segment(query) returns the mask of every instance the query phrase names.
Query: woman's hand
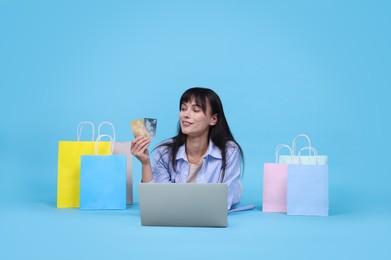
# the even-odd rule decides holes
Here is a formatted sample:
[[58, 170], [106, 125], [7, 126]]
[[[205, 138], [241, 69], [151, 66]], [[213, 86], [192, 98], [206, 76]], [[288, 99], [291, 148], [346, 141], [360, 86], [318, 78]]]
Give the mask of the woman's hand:
[[136, 137], [131, 143], [131, 152], [143, 165], [148, 164], [150, 163], [150, 159], [149, 155], [148, 146], [150, 145], [151, 139], [148, 137], [138, 136], [140, 137]]

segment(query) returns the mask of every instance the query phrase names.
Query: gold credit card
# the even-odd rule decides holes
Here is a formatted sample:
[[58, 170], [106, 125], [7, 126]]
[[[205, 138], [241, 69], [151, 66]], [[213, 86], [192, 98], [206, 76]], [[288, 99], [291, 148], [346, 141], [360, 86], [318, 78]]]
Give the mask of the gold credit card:
[[134, 135], [134, 137], [143, 136], [148, 136], [148, 133], [146, 129], [144, 124], [144, 120], [141, 118], [130, 122], [130, 125]]

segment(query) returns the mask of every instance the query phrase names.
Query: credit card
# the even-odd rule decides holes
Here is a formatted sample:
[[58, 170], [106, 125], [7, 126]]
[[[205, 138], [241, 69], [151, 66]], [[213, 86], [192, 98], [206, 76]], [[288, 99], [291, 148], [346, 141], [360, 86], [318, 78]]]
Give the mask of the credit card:
[[148, 133], [146, 129], [144, 124], [144, 120], [141, 118], [130, 122], [130, 124], [132, 131], [134, 135], [134, 137], [143, 136], [148, 136]]
[[150, 118], [144, 118], [144, 125], [146, 130], [148, 134], [151, 139], [155, 137], [156, 136], [157, 120], [158, 119]]

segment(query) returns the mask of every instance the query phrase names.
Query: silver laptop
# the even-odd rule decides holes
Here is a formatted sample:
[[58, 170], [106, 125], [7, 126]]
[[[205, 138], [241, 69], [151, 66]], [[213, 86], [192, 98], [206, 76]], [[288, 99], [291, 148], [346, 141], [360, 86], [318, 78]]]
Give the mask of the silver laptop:
[[189, 184], [185, 183], [140, 183], [138, 187], [141, 224], [144, 226], [177, 226], [210, 227], [227, 227], [227, 196], [228, 192], [226, 184], [222, 183]]

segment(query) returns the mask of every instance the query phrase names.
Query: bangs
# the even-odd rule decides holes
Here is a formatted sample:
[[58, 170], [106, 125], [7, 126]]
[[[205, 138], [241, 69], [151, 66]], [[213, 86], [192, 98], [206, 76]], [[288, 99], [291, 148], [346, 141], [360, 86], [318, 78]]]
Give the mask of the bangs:
[[179, 109], [180, 109], [182, 104], [185, 103], [190, 102], [194, 100], [194, 101], [197, 105], [201, 107], [201, 108], [205, 115], [206, 114], [207, 100], [206, 95], [207, 97], [206, 93], [203, 93], [202, 90], [198, 89], [189, 89], [189, 90], [185, 92], [182, 96], [180, 100]]

